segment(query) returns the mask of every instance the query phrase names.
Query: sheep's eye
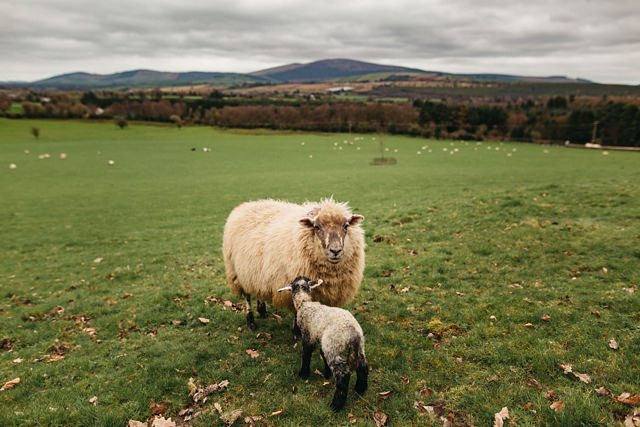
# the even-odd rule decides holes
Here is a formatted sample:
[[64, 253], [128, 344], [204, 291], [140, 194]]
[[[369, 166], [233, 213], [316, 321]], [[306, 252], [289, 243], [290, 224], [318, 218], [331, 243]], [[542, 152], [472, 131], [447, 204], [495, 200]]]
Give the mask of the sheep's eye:
[[349, 224], [347, 223], [346, 223], [343, 225], [343, 229], [346, 231], [348, 228]]
[[314, 227], [313, 227], [315, 231], [320, 231], [321, 227], [317, 224], [315, 224]]

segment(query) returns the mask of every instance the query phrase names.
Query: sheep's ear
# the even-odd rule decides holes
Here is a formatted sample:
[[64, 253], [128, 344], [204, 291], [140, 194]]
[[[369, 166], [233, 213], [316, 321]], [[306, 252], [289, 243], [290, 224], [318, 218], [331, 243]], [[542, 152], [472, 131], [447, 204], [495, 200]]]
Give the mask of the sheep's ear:
[[286, 286], [282, 288], [278, 289], [278, 291], [276, 292], [291, 291], [292, 291], [292, 287], [289, 285], [287, 286]]
[[313, 228], [314, 227], [314, 223], [313, 222], [310, 218], [306, 217], [304, 217], [299, 220], [299, 223], [304, 226], [309, 228]]
[[313, 283], [309, 288], [311, 290], [321, 285], [324, 282], [320, 279]]
[[363, 221], [364, 221], [364, 217], [363, 215], [355, 214], [356, 215], [352, 215], [348, 222], [349, 222], [349, 225], [353, 226], [359, 224]]

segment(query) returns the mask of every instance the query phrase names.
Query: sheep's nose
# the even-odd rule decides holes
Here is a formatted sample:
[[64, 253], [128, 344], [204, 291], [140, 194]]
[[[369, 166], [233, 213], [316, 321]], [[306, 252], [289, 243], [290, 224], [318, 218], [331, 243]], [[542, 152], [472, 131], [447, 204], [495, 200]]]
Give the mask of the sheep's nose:
[[342, 249], [330, 249], [331, 254], [335, 257], [337, 257], [342, 251]]

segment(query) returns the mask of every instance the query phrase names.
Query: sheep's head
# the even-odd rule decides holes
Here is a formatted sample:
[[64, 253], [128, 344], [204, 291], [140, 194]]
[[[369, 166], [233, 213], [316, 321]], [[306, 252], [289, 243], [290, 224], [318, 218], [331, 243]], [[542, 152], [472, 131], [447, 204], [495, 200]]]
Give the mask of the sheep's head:
[[278, 289], [278, 292], [290, 291], [294, 297], [301, 292], [309, 294], [311, 290], [321, 285], [323, 282], [321, 279], [314, 281], [305, 276], [298, 276], [288, 285], [282, 288]]
[[322, 246], [327, 259], [331, 263], [335, 264], [339, 263], [344, 254], [345, 242], [349, 234], [349, 228], [356, 226], [364, 220], [364, 216], [360, 215], [345, 215], [343, 212], [333, 211], [326, 212], [321, 210], [309, 212], [309, 216], [300, 219], [299, 223], [305, 227], [313, 231], [314, 235]]

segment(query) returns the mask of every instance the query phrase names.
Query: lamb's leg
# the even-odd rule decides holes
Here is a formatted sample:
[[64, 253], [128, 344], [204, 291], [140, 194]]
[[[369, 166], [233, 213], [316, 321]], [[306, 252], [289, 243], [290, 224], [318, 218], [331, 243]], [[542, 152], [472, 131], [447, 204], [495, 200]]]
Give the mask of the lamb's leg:
[[367, 361], [364, 357], [359, 357], [357, 361], [356, 374], [357, 372], [357, 378], [355, 386], [355, 391], [360, 394], [362, 394], [367, 390], [368, 386], [368, 377], [369, 369]]
[[301, 368], [299, 372], [299, 376], [304, 379], [308, 379], [310, 374], [310, 365], [311, 357], [315, 347], [314, 345], [303, 342], [303, 349], [302, 364]]
[[245, 294], [245, 307], [247, 326], [252, 330], [256, 330], [257, 326], [255, 322], [253, 313], [251, 307], [251, 297], [249, 294]]
[[330, 361], [330, 366], [335, 378], [336, 383], [335, 386], [335, 392], [330, 406], [332, 410], [337, 411], [343, 408], [346, 402], [347, 397], [350, 374], [349, 368], [346, 362], [342, 361]]
[[293, 335], [294, 340], [299, 340], [301, 337], [301, 331], [297, 323], [297, 314], [295, 311], [293, 314], [293, 325], [292, 329]]
[[266, 304], [265, 302], [258, 299], [257, 309], [260, 316], [260, 318], [266, 318], [270, 315], [269, 314], [266, 308]]
[[321, 351], [321, 355], [324, 362], [324, 372], [323, 372], [325, 379], [330, 379], [332, 376], [333, 375], [331, 370], [327, 362], [324, 352]]

